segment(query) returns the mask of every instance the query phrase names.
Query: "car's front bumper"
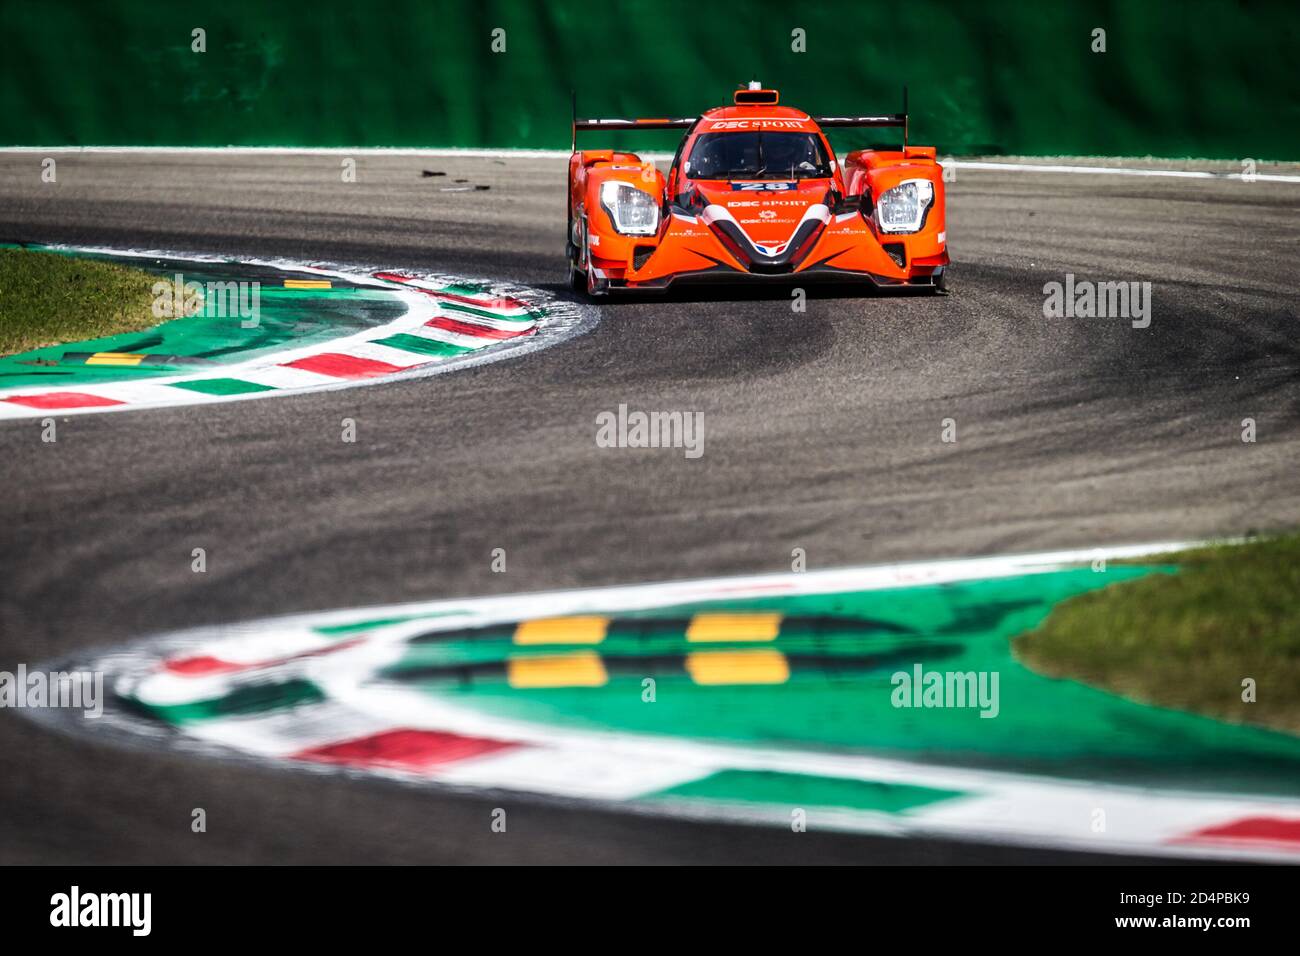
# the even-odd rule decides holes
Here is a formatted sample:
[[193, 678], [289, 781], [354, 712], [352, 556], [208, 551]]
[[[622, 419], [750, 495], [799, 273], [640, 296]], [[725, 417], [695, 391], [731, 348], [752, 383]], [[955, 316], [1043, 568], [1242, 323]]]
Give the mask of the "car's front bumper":
[[754, 262], [700, 218], [673, 214], [658, 236], [639, 239], [608, 237], [589, 246], [589, 264], [603, 288], [634, 291], [664, 289], [679, 283], [823, 282], [828, 281], [869, 282], [879, 287], [935, 286], [949, 263], [945, 234], [935, 228], [908, 235], [878, 235], [858, 213], [837, 215], [788, 262], [775, 265]]

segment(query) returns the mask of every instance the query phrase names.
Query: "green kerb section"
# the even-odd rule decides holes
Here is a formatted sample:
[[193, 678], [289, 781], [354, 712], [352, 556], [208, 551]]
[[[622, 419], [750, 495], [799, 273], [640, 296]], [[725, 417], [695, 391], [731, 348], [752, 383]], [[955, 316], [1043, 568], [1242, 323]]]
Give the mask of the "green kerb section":
[[[1178, 573], [1173, 565], [1110, 564], [1103, 572], [1086, 567], [984, 580], [840, 593], [709, 601], [610, 614], [603, 635], [577, 623], [545, 632], [546, 643], [517, 643], [516, 622], [446, 626], [462, 609], [318, 626], [316, 632], [338, 640], [382, 636], [387, 628], [402, 627], [403, 653], [391, 663], [373, 664], [358, 656], [356, 678], [378, 691], [417, 691], [442, 704], [556, 729], [669, 737], [716, 744], [838, 756], [866, 756], [1142, 787], [1300, 797], [1300, 737], [1137, 703], [1072, 681], [1042, 677], [1019, 664], [1010, 653], [1011, 638], [1037, 627], [1056, 604], [1072, 596], [1149, 575]], [[857, 809], [896, 814], [961, 795], [953, 791], [789, 773], [720, 770], [708, 778], [660, 792], [654, 799], [746, 802], [761, 805]], [[222, 698], [143, 708], [154, 718], [173, 723], [286, 711], [324, 699], [319, 688], [290, 668], [266, 670]], [[779, 614], [779, 626], [742, 640], [709, 621], [692, 629], [698, 613]], [[902, 687], [919, 674], [967, 680], [972, 697], [934, 701]], [[765, 660], [758, 683], [737, 652]]]
[[218, 718], [260, 715], [324, 701], [326, 696], [317, 685], [305, 679], [292, 679], [276, 683], [251, 684], [236, 688], [228, 694], [219, 698], [168, 705], [147, 704], [135, 698], [126, 698], [122, 701], [132, 709], [141, 710], [156, 718], [172, 724], [181, 724]]
[[457, 303], [443, 301], [439, 303], [440, 309], [493, 319], [499, 321], [516, 323], [522, 325], [530, 325], [536, 321], [538, 313], [532, 312], [521, 315], [504, 315], [484, 309], [475, 308]]
[[274, 390], [272, 386], [268, 386], [232, 378], [214, 378], [194, 381], [173, 383], [175, 387], [206, 394], [215, 395], [231, 395], [264, 392]]
[[437, 614], [415, 615], [407, 615], [334, 625], [323, 625], [312, 628], [315, 632], [327, 637], [344, 636], [349, 636], [405, 622], [419, 618], [433, 620], [455, 612], [446, 612]]
[[786, 807], [816, 807], [820, 809], [835, 808], [896, 814], [962, 795], [960, 791], [943, 790], [911, 785], [882, 783], [778, 772], [727, 770], [653, 794], [649, 800], [705, 800], [732, 803], [750, 803]]
[[438, 357], [459, 355], [475, 350], [471, 347], [453, 344], [405, 333], [398, 333], [375, 341], [380, 344], [410, 352]]
[[[988, 580], [863, 592], [704, 603], [614, 616], [606, 639], [598, 644], [515, 646], [509, 625], [418, 640], [381, 677], [493, 716], [584, 730], [617, 731], [832, 753], [858, 753], [946, 764], [1141, 785], [1300, 795], [1300, 738], [1149, 706], [1067, 680], [1045, 678], [1020, 665], [1010, 653], [1010, 639], [1037, 626], [1057, 603], [1079, 593], [1176, 568], [1110, 564], [1103, 573], [1084, 568]], [[780, 684], [696, 684], [682, 661], [700, 650], [778, 650], [789, 660], [789, 679]], [[910, 674], [933, 672], [984, 675], [986, 689], [997, 675], [996, 706], [894, 707], [895, 674]], [[609, 677], [602, 686], [511, 687], [506, 660], [576, 652], [600, 654]], [[685, 640], [685, 622], [699, 610], [779, 611], [785, 617], [778, 637], [771, 642], [702, 644]], [[654, 702], [643, 699], [647, 676], [655, 680]]]

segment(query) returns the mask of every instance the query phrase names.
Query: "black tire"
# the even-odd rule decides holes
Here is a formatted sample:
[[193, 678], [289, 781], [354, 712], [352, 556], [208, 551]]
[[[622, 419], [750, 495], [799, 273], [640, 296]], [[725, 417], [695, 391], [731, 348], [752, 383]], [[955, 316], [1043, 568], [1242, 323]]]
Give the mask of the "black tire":
[[[605, 279], [598, 278], [592, 273], [590, 261], [584, 263], [587, 267], [584, 271], [585, 280], [583, 290], [589, 300], [604, 296], [607, 292], [609, 282]], [[589, 254], [587, 219], [584, 214], [580, 235], [584, 257], [585, 259]]]
[[579, 268], [578, 258], [582, 248], [585, 248], [586, 237], [585, 232], [585, 224], [581, 237], [582, 247], [577, 247], [572, 243], [573, 225], [571, 215], [567, 234], [566, 247], [569, 251], [568, 266], [568, 282], [571, 290], [577, 293], [587, 293], [587, 279], [585, 271]]

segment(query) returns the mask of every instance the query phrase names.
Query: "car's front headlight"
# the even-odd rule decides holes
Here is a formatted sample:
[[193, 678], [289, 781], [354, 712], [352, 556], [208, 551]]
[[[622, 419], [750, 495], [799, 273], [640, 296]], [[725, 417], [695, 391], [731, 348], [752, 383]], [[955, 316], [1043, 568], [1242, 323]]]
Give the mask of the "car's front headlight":
[[906, 181], [884, 192], [876, 202], [877, 221], [881, 231], [888, 233], [912, 233], [920, 230], [927, 210], [934, 198], [933, 184], [927, 179], [915, 179]]
[[657, 231], [659, 215], [659, 204], [653, 195], [624, 182], [608, 181], [602, 184], [600, 192], [601, 202], [618, 232], [628, 235], [652, 235]]

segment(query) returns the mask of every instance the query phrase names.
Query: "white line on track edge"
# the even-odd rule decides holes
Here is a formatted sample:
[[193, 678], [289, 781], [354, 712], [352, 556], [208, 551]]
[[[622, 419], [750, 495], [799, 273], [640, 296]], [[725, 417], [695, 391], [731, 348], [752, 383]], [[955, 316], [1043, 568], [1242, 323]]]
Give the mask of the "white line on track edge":
[[[78, 154], [153, 153], [166, 155], [205, 154], [248, 155], [296, 155], [455, 158], [479, 158], [502, 159], [516, 158], [567, 159], [570, 151], [558, 149], [503, 148], [299, 147], [267, 146], [256, 147], [234, 146], [221, 147], [73, 146], [46, 147], [28, 146], [2, 146], [0, 151], [45, 154]], [[1206, 180], [1229, 180], [1286, 183], [1300, 183], [1300, 175], [1258, 173], [1248, 177], [1243, 173], [1163, 169], [1139, 167], [1082, 165], [1058, 163], [1025, 163], [959, 159], [951, 159], [943, 165], [966, 170], [1091, 175], [1109, 175]], [[638, 154], [644, 159], [655, 161], [672, 160], [672, 152], [646, 151]]]

